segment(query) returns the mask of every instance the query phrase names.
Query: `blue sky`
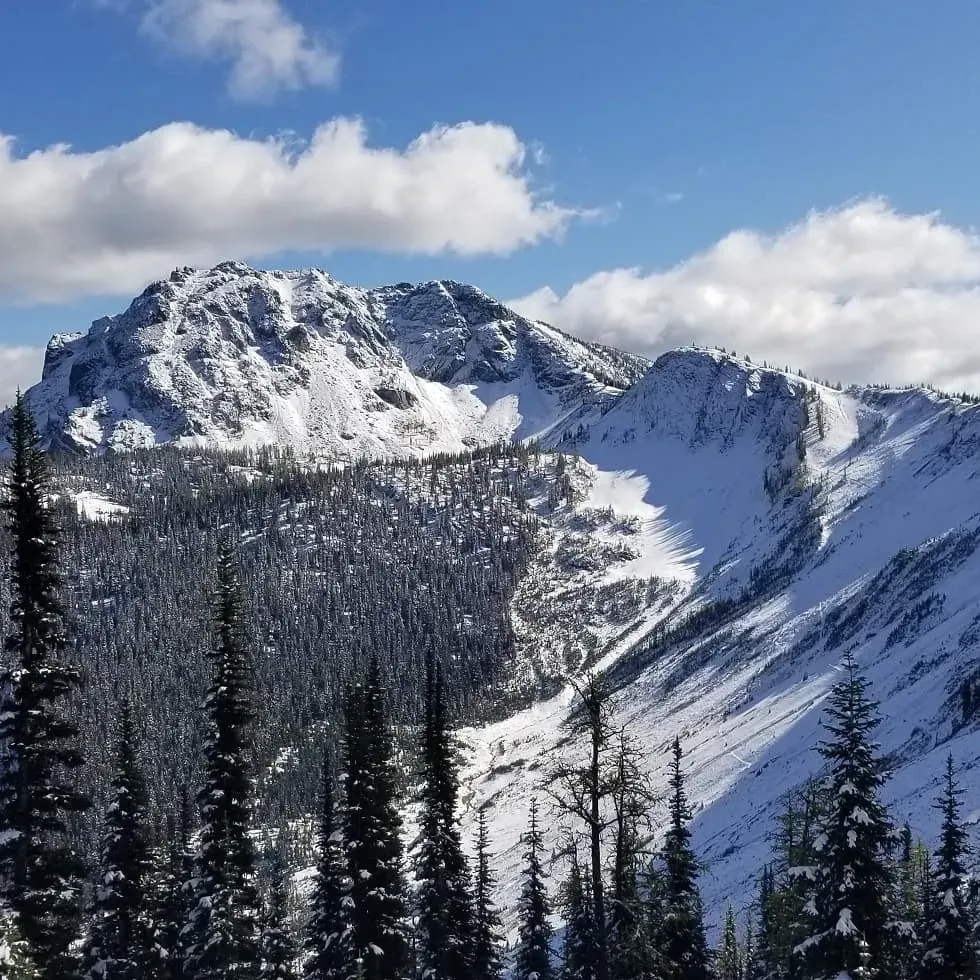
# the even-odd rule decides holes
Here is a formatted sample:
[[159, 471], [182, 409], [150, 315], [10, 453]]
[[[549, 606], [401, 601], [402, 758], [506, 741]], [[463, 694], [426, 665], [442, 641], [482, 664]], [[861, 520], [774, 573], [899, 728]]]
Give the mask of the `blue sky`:
[[[939, 301], [953, 290], [959, 305], [912, 365], [901, 359], [903, 344], [881, 348], [902, 329], [921, 336], [923, 325], [894, 310], [852, 360], [902, 376], [915, 369], [941, 382], [969, 382], [980, 365], [961, 370], [966, 325], [973, 317], [979, 253], [971, 230], [978, 220], [980, 5], [969, 2], [716, 2], [536, 1], [458, 4], [290, 0], [47, 0], [0, 5], [0, 131], [16, 141], [8, 145], [8, 193], [0, 163], [0, 213], [11, 237], [0, 230], [0, 258], [12, 272], [0, 281], [0, 344], [39, 346], [56, 330], [83, 330], [95, 315], [117, 311], [147, 280], [180, 265], [245, 255], [262, 265], [319, 265], [358, 285], [442, 277], [465, 279], [579, 333], [651, 350], [688, 332], [703, 340], [757, 345], [774, 356], [800, 348], [816, 367], [846, 368], [850, 356], [839, 348], [857, 321], [800, 320], [799, 309], [778, 329], [746, 328], [739, 310], [767, 321], [802, 291], [828, 299], [826, 310], [881, 294], [880, 265], [889, 263], [888, 296], [925, 288]], [[439, 204], [400, 204], [397, 216], [376, 217], [376, 201], [395, 191], [361, 188], [364, 158], [357, 155], [321, 171], [342, 202], [287, 221], [263, 238], [275, 200], [258, 202], [239, 230], [227, 203], [208, 211], [230, 163], [219, 148], [210, 157], [180, 152], [180, 141], [232, 130], [243, 154], [284, 132], [295, 155], [321, 125], [338, 117], [363, 120], [362, 148], [389, 148], [396, 187], [409, 182], [418, 201], [438, 194], [447, 174], [473, 169], [473, 183]], [[466, 145], [423, 162], [406, 159], [406, 146], [437, 124], [455, 127], [467, 121], [499, 127], [465, 134]], [[718, 246], [740, 229], [753, 229], [769, 272], [757, 276], [758, 261]], [[800, 268], [836, 262], [833, 282], [785, 270], [784, 247], [797, 247]], [[133, 163], [132, 142], [156, 130], [168, 139]], [[181, 224], [168, 207], [190, 187], [198, 194]], [[104, 177], [86, 182], [84, 177], [101, 151], [110, 154]], [[192, 137], [161, 129], [181, 120], [195, 124]], [[501, 143], [501, 132], [524, 149], [520, 162]], [[364, 192], [373, 202], [347, 211], [340, 205]], [[233, 27], [211, 34], [217, 8]], [[183, 183], [153, 198], [184, 167]], [[691, 295], [673, 293], [672, 269]]]

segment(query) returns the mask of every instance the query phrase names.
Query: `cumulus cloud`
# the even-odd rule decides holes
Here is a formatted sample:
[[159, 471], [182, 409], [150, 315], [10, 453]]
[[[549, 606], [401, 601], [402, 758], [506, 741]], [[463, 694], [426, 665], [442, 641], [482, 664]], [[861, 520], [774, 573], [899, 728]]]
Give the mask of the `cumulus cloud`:
[[282, 89], [295, 90], [314, 85], [329, 85], [336, 81], [340, 67], [340, 55], [334, 48], [311, 36], [305, 28], [292, 18], [279, 0], [148, 0], [140, 23], [144, 33], [182, 54], [202, 59], [217, 60], [230, 64], [228, 87], [231, 95], [242, 100], [267, 99]]
[[623, 267], [595, 273], [560, 295], [547, 286], [510, 303], [521, 312], [553, 323], [574, 334], [650, 355], [687, 343], [715, 344], [842, 382], [932, 382], [945, 388], [980, 390], [980, 241], [974, 234], [946, 223], [936, 214], [902, 214], [878, 198], [827, 211], [812, 212], [801, 222], [773, 236], [746, 229], [733, 232], [709, 248], [662, 272]]
[[40, 376], [44, 353], [43, 348], [24, 346], [0, 346], [0, 409], [12, 403], [18, 389], [25, 390], [36, 382]]
[[86, 294], [128, 292], [182, 264], [205, 264], [229, 257], [256, 257], [290, 249], [329, 250], [357, 247], [406, 253], [504, 254], [544, 238], [559, 236], [576, 212], [539, 197], [525, 163], [527, 151], [512, 129], [502, 125], [469, 123], [431, 128], [404, 148], [370, 147], [360, 120], [339, 118], [321, 125], [307, 143], [285, 138], [259, 139], [174, 122], [123, 144], [91, 152], [77, 152], [62, 144], [19, 156], [13, 138], [0, 135], [0, 298], [54, 300]]

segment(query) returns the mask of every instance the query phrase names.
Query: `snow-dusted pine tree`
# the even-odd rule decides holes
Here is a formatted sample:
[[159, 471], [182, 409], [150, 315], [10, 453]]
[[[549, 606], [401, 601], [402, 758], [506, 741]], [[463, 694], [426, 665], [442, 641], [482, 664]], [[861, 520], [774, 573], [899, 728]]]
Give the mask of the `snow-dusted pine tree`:
[[587, 872], [583, 872], [577, 852], [572, 850], [570, 874], [561, 891], [561, 906], [565, 921], [564, 956], [561, 976], [563, 980], [598, 980], [598, 960], [597, 939], [591, 888]]
[[254, 848], [249, 832], [253, 789], [248, 766], [250, 746], [248, 732], [253, 719], [251, 673], [245, 652], [239, 584], [232, 552], [223, 548], [219, 556], [216, 609], [218, 638], [212, 653], [213, 679], [204, 704], [208, 720], [208, 734], [205, 746], [205, 782], [198, 795], [201, 818], [200, 844], [195, 862], [194, 901], [186, 931], [185, 975], [190, 980], [226, 980], [257, 977], [259, 968], [259, 902], [255, 883]]
[[551, 944], [553, 932], [549, 919], [550, 910], [545, 873], [542, 861], [543, 841], [538, 822], [537, 802], [532, 799], [529, 829], [524, 838], [526, 848], [525, 857], [524, 879], [519, 905], [519, 939], [513, 971], [514, 980], [552, 980], [551, 958]]
[[942, 815], [941, 835], [931, 876], [931, 893], [923, 939], [924, 951], [919, 972], [920, 980], [964, 980], [977, 976], [978, 959], [974, 941], [976, 922], [975, 904], [968, 892], [966, 865], [969, 849], [967, 835], [960, 818], [960, 789], [955, 778], [952, 756], [948, 756], [943, 790], [936, 804]]
[[406, 894], [402, 864], [401, 821], [397, 810], [391, 738], [385, 710], [379, 663], [373, 657], [364, 683], [351, 689], [346, 700], [346, 727], [344, 751], [345, 783], [343, 830], [349, 887], [343, 899], [347, 924], [344, 946], [346, 953], [346, 976], [355, 976], [362, 980], [398, 980], [410, 974]]
[[317, 860], [311, 900], [311, 913], [307, 927], [305, 950], [308, 956], [305, 968], [305, 980], [345, 980], [345, 953], [344, 944], [345, 919], [342, 904], [345, 891], [345, 871], [342, 833], [336, 810], [331, 755], [328, 748], [324, 753], [319, 820], [317, 830]]
[[431, 652], [427, 660], [427, 683], [422, 751], [423, 763], [420, 830], [415, 866], [417, 885], [417, 967], [423, 980], [469, 980], [472, 963], [473, 918], [467, 862], [463, 853], [456, 813], [458, 782], [450, 735], [441, 667], [433, 663]]
[[65, 660], [69, 645], [64, 629], [59, 568], [59, 532], [50, 507], [47, 465], [34, 421], [22, 396], [18, 395], [12, 414], [11, 446], [13, 451], [5, 503], [12, 538], [10, 630], [5, 642], [4, 668], [0, 671], [0, 904], [9, 907], [15, 930], [27, 945], [42, 980], [64, 980], [78, 969], [72, 946], [79, 933], [79, 895], [86, 868], [72, 845], [68, 824], [72, 816], [88, 809], [89, 801], [76, 787], [72, 775], [82, 764], [76, 726], [68, 720], [60, 707], [80, 683], [80, 671]]
[[887, 976], [889, 936], [898, 935], [898, 923], [894, 920], [895, 884], [890, 854], [895, 840], [890, 819], [879, 794], [887, 778], [872, 735], [878, 723], [877, 706], [868, 696], [867, 685], [849, 654], [844, 664], [845, 676], [830, 695], [823, 725], [827, 735], [818, 748], [829, 770], [820, 788], [820, 804], [811, 875], [813, 886], [806, 910], [810, 923], [810, 933], [797, 948], [806, 965], [807, 975], [814, 977], [833, 977], [839, 974]]
[[502, 938], [500, 917], [492, 897], [496, 881], [490, 862], [488, 827], [485, 811], [481, 809], [478, 816], [478, 825], [476, 841], [476, 869], [474, 887], [473, 957], [472, 970], [473, 980], [499, 980], [502, 972]]
[[263, 919], [261, 938], [261, 980], [297, 980], [296, 962], [298, 955], [298, 949], [289, 927], [289, 894], [288, 871], [282, 851], [277, 848], [271, 871], [271, 881], [268, 902]]
[[106, 812], [102, 849], [83, 961], [83, 975], [93, 980], [111, 977], [115, 980], [144, 980], [151, 958], [152, 944], [147, 892], [149, 865], [149, 844], [146, 829], [147, 791], [136, 753], [136, 739], [131, 706], [125, 698], [119, 708], [117, 766], [112, 782], [113, 795]]
[[660, 966], [665, 980], [707, 980], [709, 973], [709, 955], [703, 920], [703, 907], [697, 884], [698, 862], [693, 849], [689, 824], [692, 816], [685, 789], [680, 741], [676, 737], [672, 748], [671, 777], [670, 822], [662, 850], [664, 894], [659, 936], [655, 940], [660, 959]]
[[717, 980], [743, 980], [743, 966], [741, 952], [739, 946], [736, 921], [733, 908], [730, 903], [726, 910], [726, 916], [721, 945], [717, 953], [714, 973]]

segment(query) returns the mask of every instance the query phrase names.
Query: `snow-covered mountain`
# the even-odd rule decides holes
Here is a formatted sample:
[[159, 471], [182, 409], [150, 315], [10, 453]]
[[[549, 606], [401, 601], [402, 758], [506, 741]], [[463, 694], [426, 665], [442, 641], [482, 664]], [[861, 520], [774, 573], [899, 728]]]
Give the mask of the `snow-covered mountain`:
[[[543, 522], [539, 553], [512, 602], [511, 617], [530, 666], [546, 674], [586, 659], [608, 671], [618, 688], [618, 717], [643, 739], [655, 781], [665, 783], [667, 742], [679, 733], [688, 758], [707, 905], [717, 919], [728, 897], [743, 907], [750, 899], [781, 795], [815, 771], [820, 705], [848, 651], [868, 675], [886, 718], [879, 735], [897, 773], [888, 790], [898, 817], [929, 839], [937, 820], [930, 806], [947, 752], [961, 765], [969, 820], [980, 825], [980, 741], [959, 707], [961, 683], [980, 683], [980, 407], [922, 390], [834, 389], [721, 352], [690, 348], [666, 353], [653, 362], [579, 341], [518, 316], [472, 287], [446, 282], [358, 291], [317, 272], [272, 274], [228, 262], [208, 272], [181, 271], [151, 287], [123, 314], [97, 321], [87, 334], [52, 340], [42, 380], [28, 395], [50, 443], [85, 453], [172, 441], [235, 445], [279, 441], [325, 457], [413, 454], [532, 436], [567, 455], [563, 496], [537, 501]], [[464, 731], [467, 819], [486, 804], [500, 858], [504, 907], [514, 908], [522, 822], [549, 760], [575, 749], [563, 728], [571, 695], [566, 691], [494, 725]], [[645, 581], [625, 605], [613, 585]]]
[[605, 406], [644, 372], [646, 360], [578, 341], [546, 325], [525, 320], [475, 288], [451, 281], [365, 290], [346, 286], [320, 271], [266, 272], [228, 261], [208, 271], [176, 270], [169, 279], [152, 284], [121, 314], [96, 320], [87, 333], [56, 336], [48, 345], [42, 381], [27, 394], [44, 435], [52, 446], [88, 453], [174, 442], [234, 446], [276, 442], [331, 459], [444, 451], [539, 434]]

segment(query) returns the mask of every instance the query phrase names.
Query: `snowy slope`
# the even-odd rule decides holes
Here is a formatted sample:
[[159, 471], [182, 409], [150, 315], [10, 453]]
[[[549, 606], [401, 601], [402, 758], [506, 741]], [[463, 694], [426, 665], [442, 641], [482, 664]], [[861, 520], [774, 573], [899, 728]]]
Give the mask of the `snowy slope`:
[[230, 261], [208, 271], [176, 270], [169, 279], [152, 284], [121, 314], [96, 320], [86, 334], [56, 336], [48, 346], [42, 381], [27, 393], [44, 436], [53, 446], [87, 454], [167, 443], [233, 446], [279, 443], [331, 459], [450, 450], [539, 434], [565, 419], [614, 399], [644, 371], [647, 361], [574, 340], [547, 326], [525, 320], [471, 286], [445, 281], [362, 290], [341, 284], [321, 271], [263, 272]]
[[[660, 538], [672, 542], [674, 557], [658, 570], [680, 583], [677, 600], [669, 609], [657, 608], [596, 652], [617, 688], [617, 719], [640, 737], [656, 786], [666, 790], [667, 747], [676, 733], [684, 740], [692, 797], [698, 808], [694, 837], [707, 866], [702, 883], [709, 912], [716, 925], [729, 898], [741, 909], [751, 901], [781, 797], [816, 771], [821, 701], [837, 678], [844, 651], [850, 651], [871, 680], [885, 717], [879, 736], [897, 774], [888, 789], [896, 818], [932, 843], [938, 824], [931, 807], [947, 752], [962, 766], [966, 812], [980, 823], [980, 748], [974, 727], [961, 725], [958, 687], [965, 676], [979, 677], [980, 631], [980, 410], [921, 391], [834, 390], [713, 352], [680, 351], [665, 356], [575, 446], [603, 474], [596, 486], [612, 507], [646, 507]], [[571, 696], [568, 690], [502, 723], [464, 733], [468, 819], [488, 804], [501, 861], [505, 907], [512, 908], [517, 895], [518, 839], [531, 797], [542, 799], [542, 777], [556, 757], [575, 751], [563, 727]], [[553, 843], [561, 829], [549, 819]]]

